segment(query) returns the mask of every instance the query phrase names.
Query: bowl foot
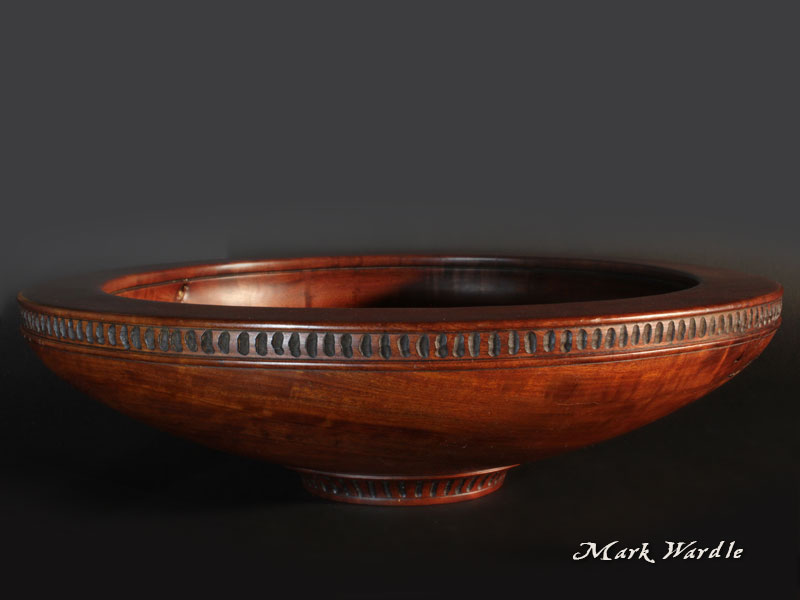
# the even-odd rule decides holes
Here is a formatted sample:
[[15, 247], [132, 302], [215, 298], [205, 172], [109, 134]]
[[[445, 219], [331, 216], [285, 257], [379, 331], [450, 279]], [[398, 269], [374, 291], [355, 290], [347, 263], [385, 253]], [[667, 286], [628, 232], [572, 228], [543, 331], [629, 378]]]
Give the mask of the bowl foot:
[[411, 477], [413, 476], [374, 476], [331, 473], [302, 469], [295, 469], [300, 473], [305, 489], [315, 495], [331, 500], [350, 503], [391, 506], [425, 505], [457, 502], [475, 499], [495, 491], [501, 487], [507, 472], [513, 465], [492, 469], [460, 473], [452, 475]]

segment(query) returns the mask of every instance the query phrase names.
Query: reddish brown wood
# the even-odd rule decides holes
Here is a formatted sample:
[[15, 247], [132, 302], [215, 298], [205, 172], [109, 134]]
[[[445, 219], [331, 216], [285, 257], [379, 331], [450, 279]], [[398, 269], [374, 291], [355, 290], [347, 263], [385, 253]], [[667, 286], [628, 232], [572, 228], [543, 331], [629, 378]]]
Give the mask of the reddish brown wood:
[[499, 257], [378, 256], [298, 259], [194, 265], [114, 272], [67, 280], [20, 293], [24, 334], [48, 367], [90, 395], [131, 416], [209, 446], [286, 465], [301, 471], [306, 489], [321, 496], [350, 502], [399, 505], [451, 502], [477, 497], [499, 488], [510, 466], [613, 437], [660, 418], [729, 380], [762, 351], [779, 327], [782, 289], [773, 281], [723, 270], [678, 265]]

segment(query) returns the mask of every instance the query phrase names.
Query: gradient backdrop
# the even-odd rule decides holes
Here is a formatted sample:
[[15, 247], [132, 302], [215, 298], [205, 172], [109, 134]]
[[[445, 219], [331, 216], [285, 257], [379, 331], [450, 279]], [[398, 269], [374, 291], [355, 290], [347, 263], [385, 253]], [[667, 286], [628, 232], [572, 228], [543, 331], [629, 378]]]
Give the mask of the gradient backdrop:
[[[0, 18], [2, 105], [0, 184], [2, 203], [2, 399], [0, 403], [0, 587], [38, 596], [79, 592], [85, 597], [340, 597], [570, 597], [613, 589], [613, 597], [788, 597], [798, 586], [797, 460], [800, 251], [798, 195], [798, 10], [785, 4], [663, 3], [659, 9], [635, 3], [560, 3], [558, 9], [501, 3], [298, 3], [267, 8], [228, 3], [33, 4], [6, 3]], [[734, 268], [774, 278], [786, 287], [783, 327], [760, 359], [730, 383], [672, 416], [624, 437], [512, 471], [503, 490], [478, 502], [394, 511], [326, 503], [306, 496], [293, 472], [222, 454], [150, 430], [81, 395], [43, 369], [18, 334], [17, 290], [49, 278], [120, 266], [207, 259], [396, 251], [549, 254], [669, 260]], [[648, 543], [660, 552], [664, 540], [735, 541], [746, 550], [741, 561], [595, 563], [571, 561], [581, 541]]]

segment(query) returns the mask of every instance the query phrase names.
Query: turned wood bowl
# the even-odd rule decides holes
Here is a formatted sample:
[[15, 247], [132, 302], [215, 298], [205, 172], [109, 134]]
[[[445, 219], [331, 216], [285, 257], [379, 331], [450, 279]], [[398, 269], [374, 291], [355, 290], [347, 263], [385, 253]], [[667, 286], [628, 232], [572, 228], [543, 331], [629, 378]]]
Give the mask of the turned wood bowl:
[[67, 279], [20, 293], [23, 333], [46, 366], [84, 392], [137, 419], [211, 447], [277, 463], [299, 471], [309, 492], [331, 499], [364, 504], [405, 505], [444, 503], [476, 498], [496, 490], [512, 466], [611, 438], [656, 420], [728, 381], [763, 351], [780, 323], [782, 287], [773, 281], [726, 270], [671, 264], [540, 258], [450, 256], [359, 256], [197, 264], [117, 271]]

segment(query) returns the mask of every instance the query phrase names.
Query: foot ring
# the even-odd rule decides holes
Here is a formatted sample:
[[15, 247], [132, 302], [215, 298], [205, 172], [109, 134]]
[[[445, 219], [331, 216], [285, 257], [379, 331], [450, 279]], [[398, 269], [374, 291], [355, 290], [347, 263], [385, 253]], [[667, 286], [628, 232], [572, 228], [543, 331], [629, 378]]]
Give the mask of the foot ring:
[[312, 494], [336, 501], [361, 504], [401, 506], [412, 505], [425, 505], [458, 502], [478, 498], [499, 489], [504, 481], [507, 472], [512, 466], [461, 473], [454, 475], [432, 476], [368, 476], [332, 473], [302, 469], [295, 469], [300, 473], [304, 487]]

